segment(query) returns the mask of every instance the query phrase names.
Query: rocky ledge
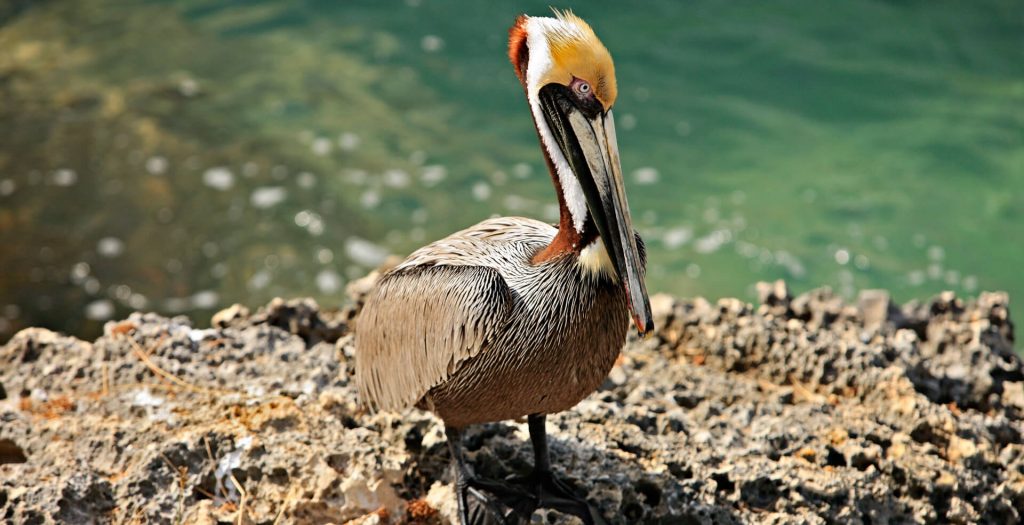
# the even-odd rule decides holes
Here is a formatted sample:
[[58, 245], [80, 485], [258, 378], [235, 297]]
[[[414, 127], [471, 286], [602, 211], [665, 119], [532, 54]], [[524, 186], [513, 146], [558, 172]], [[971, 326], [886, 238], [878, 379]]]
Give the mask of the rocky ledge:
[[[1024, 506], [1024, 369], [1013, 347], [1014, 336], [1005, 293], [986, 293], [967, 302], [947, 293], [929, 302], [895, 306], [884, 292], [865, 292], [854, 306], [821, 289], [792, 299], [782, 283], [762, 284], [759, 308], [736, 300], [654, 298], [656, 333], [651, 339], [630, 341], [603, 387], [571, 411], [548, 418], [555, 469], [615, 523], [1021, 523]], [[104, 335], [92, 343], [40, 329], [25, 329], [0, 349], [0, 521], [14, 523], [449, 523], [454, 503], [441, 424], [424, 412], [367, 414], [358, 408], [352, 380], [352, 336], [364, 281], [352, 287], [352, 304], [329, 313], [309, 300], [275, 301], [254, 313], [237, 306], [216, 315], [211, 329], [196, 329], [188, 319], [140, 313], [107, 325]], [[477, 427], [468, 433], [469, 455], [480, 475], [495, 477], [523, 474], [532, 457], [524, 422], [504, 422]], [[572, 520], [539, 510], [533, 521], [560, 523]]]

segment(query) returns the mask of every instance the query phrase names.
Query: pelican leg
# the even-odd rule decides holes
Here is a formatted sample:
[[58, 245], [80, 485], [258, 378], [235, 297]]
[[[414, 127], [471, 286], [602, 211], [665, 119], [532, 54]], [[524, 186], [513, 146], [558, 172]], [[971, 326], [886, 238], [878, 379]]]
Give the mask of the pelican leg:
[[[467, 466], [462, 448], [462, 438], [460, 430], [446, 427], [446, 433], [456, 476], [456, 489], [459, 512], [460, 525], [480, 525], [494, 523], [509, 525], [527, 521], [537, 508], [548, 508], [579, 517], [585, 525], [608, 525], [603, 517], [584, 500], [576, 495], [573, 489], [557, 478], [551, 470], [545, 427], [545, 414], [528, 416], [529, 429], [535, 457], [534, 469], [529, 475], [504, 481], [490, 480], [476, 477]], [[492, 500], [480, 491], [494, 495]]]
[[579, 517], [585, 525], [606, 525], [604, 518], [582, 498], [578, 497], [570, 487], [556, 477], [551, 469], [545, 424], [546, 414], [535, 414], [528, 417], [528, 424], [535, 457], [534, 471], [517, 483], [529, 487], [535, 495], [537, 507], [548, 508]]
[[499, 484], [478, 479], [469, 468], [466, 462], [462, 444], [462, 434], [460, 430], [446, 426], [445, 430], [448, 444], [452, 459], [451, 463], [455, 476], [455, 488], [458, 510], [459, 525], [514, 525], [518, 520], [509, 521], [510, 514], [499, 510], [497, 503], [479, 491], [478, 488], [491, 492], [500, 498], [499, 494], [492, 491], [504, 488]]

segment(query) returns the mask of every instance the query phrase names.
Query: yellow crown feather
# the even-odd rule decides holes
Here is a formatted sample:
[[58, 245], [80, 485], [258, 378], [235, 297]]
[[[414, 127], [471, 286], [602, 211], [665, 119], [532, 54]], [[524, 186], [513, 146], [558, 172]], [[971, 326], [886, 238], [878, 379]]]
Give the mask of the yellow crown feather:
[[554, 25], [546, 34], [554, 66], [547, 76], [547, 80], [568, 85], [574, 77], [584, 80], [591, 84], [595, 95], [607, 110], [613, 106], [617, 95], [617, 89], [613, 62], [609, 52], [597, 37], [592, 28], [584, 21], [569, 10], [561, 11], [553, 9], [556, 19], [562, 23]]

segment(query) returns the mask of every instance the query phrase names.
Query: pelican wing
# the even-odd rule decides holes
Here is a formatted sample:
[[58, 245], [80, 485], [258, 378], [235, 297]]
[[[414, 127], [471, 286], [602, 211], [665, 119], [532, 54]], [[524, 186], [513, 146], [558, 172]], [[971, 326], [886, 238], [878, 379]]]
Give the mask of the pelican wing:
[[356, 325], [356, 376], [361, 402], [372, 409], [398, 410], [411, 406], [456, 371], [461, 363], [484, 350], [506, 323], [512, 304], [512, 294], [504, 279], [494, 268], [480, 266], [425, 265], [400, 268], [386, 275], [367, 299]]

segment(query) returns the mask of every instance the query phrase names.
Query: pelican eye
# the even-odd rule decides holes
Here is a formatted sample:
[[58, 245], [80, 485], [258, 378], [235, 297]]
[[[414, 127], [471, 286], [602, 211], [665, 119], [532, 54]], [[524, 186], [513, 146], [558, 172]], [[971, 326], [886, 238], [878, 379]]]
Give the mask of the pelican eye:
[[591, 89], [591, 87], [588, 83], [584, 82], [581, 82], [578, 86], [578, 91], [582, 94], [586, 95], [586, 94], [590, 93]]

